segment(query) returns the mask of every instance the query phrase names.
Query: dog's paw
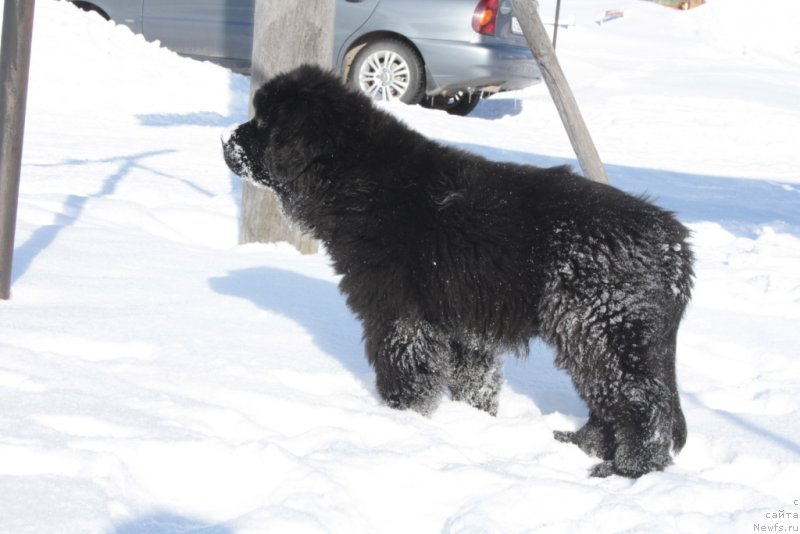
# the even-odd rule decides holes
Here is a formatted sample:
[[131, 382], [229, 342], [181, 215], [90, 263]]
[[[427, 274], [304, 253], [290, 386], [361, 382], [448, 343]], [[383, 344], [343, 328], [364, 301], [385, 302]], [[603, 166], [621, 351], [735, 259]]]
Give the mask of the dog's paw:
[[612, 475], [618, 474], [612, 462], [608, 461], [595, 465], [590, 471], [590, 476], [598, 478], [606, 478]]
[[570, 431], [554, 431], [553, 434], [554, 438], [559, 442], [576, 444], [577, 442], [576, 432]]
[[605, 478], [614, 475], [620, 476], [625, 478], [636, 479], [646, 474], [663, 470], [664, 465], [638, 465], [634, 466], [626, 465], [620, 465], [612, 461], [606, 461], [594, 466], [590, 471], [590, 477]]

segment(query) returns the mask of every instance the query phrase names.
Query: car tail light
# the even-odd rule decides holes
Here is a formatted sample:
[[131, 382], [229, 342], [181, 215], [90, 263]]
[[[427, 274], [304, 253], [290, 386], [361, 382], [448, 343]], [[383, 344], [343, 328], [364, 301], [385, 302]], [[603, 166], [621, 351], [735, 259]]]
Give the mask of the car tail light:
[[495, 35], [497, 14], [499, 6], [499, 0], [480, 0], [474, 12], [472, 20], [472, 27], [474, 31], [486, 35]]

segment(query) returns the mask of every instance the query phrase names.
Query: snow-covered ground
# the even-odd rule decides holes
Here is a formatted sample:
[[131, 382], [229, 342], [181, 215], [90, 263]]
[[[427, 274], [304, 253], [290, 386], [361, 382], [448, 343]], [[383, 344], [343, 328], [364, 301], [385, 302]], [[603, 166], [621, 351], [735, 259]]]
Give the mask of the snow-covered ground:
[[[446, 400], [431, 418], [385, 408], [376, 396], [372, 372], [363, 357], [359, 326], [347, 310], [325, 255], [300, 256], [286, 245], [236, 245], [240, 186], [222, 162], [218, 135], [224, 126], [246, 119], [248, 80], [214, 66], [186, 60], [61, 2], [37, 1], [12, 299], [0, 303], [0, 533], [314, 533], [706, 532], [800, 531], [800, 33], [800, 3], [795, 0], [713, 0], [682, 13], [637, 0], [586, 0], [563, 3], [563, 16], [575, 23], [559, 32], [558, 53], [615, 186], [650, 195], [692, 227], [698, 260], [695, 297], [679, 335], [678, 374], [690, 439], [672, 467], [636, 480], [587, 478], [595, 459], [552, 439], [552, 430], [577, 428], [587, 415], [567, 376], [553, 368], [551, 350], [537, 343], [525, 362], [509, 357], [498, 417]], [[391, 111], [428, 136], [495, 158], [547, 165], [575, 160], [544, 85], [482, 102], [472, 118], [458, 118], [416, 107], [388, 106]], [[624, 17], [597, 24], [608, 9], [623, 9]], [[544, 15], [554, 10], [551, 0], [541, 3]]]

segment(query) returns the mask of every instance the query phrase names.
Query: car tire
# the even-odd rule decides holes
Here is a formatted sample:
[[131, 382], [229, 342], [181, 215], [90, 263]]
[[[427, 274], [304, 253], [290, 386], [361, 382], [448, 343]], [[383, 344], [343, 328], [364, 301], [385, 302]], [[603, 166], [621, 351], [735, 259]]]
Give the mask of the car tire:
[[88, 2], [80, 1], [73, 1], [72, 3], [77, 7], [82, 10], [88, 12], [96, 13], [108, 22], [111, 18], [102, 10], [98, 7]]
[[423, 62], [416, 50], [406, 43], [395, 39], [383, 39], [367, 44], [357, 53], [350, 68], [348, 78], [352, 84], [374, 100], [397, 100], [409, 104], [418, 104], [424, 95], [425, 81]]
[[478, 104], [481, 99], [480, 95], [471, 94], [466, 91], [459, 91], [451, 95], [440, 95], [429, 98], [423, 98], [420, 104], [426, 108], [442, 110], [452, 115], [465, 116], [469, 114]]

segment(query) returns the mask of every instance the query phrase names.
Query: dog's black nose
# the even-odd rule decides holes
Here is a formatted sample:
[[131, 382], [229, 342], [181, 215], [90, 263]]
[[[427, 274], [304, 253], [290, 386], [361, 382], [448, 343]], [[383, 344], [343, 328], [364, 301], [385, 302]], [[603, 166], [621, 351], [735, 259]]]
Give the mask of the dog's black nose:
[[241, 176], [246, 170], [246, 159], [244, 151], [237, 141], [236, 127], [226, 129], [222, 132], [221, 137], [224, 158], [227, 165], [234, 174]]

